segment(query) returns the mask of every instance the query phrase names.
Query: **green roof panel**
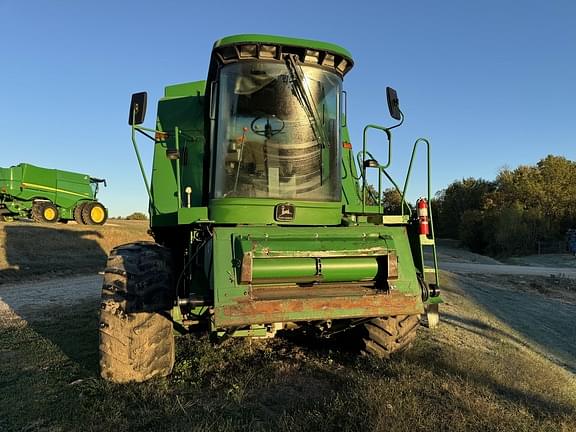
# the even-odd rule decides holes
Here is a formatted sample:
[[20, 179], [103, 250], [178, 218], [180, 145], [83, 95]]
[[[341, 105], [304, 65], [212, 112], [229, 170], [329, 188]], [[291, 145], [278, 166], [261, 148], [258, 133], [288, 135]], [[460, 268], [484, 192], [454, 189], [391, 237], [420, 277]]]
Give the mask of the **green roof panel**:
[[343, 57], [353, 62], [352, 54], [347, 50], [335, 44], [319, 41], [270, 35], [254, 34], [242, 34], [240, 35], [235, 35], [222, 38], [214, 43], [214, 48], [245, 43], [274, 44], [286, 46], [293, 46], [312, 49], [323, 50]]

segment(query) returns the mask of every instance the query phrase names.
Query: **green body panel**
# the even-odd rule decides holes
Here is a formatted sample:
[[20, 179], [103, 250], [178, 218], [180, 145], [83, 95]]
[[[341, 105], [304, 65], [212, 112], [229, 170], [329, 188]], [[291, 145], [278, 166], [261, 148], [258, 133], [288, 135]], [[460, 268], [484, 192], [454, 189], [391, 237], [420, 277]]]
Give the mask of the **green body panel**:
[[[258, 303], [252, 298], [258, 286], [269, 287], [279, 286], [277, 291], [288, 290], [300, 283], [316, 281], [321, 283], [336, 282], [367, 281], [374, 282], [378, 273], [383, 271], [380, 259], [392, 253], [398, 257], [398, 277], [392, 285], [395, 292], [418, 298], [416, 306], [421, 308], [420, 290], [406, 232], [403, 226], [309, 227], [271, 227], [236, 227], [232, 228], [218, 227], [214, 229], [213, 246], [214, 267], [211, 284], [214, 294], [214, 310], [216, 327], [225, 327], [231, 319], [228, 315], [228, 311], [239, 305], [244, 307], [249, 302]], [[365, 316], [364, 311], [357, 308], [335, 310], [309, 309], [304, 309], [282, 314], [282, 321], [320, 320], [324, 319]], [[253, 257], [252, 283], [242, 283], [242, 265], [248, 252]], [[262, 316], [255, 316], [253, 320], [248, 316], [245, 324], [262, 324]], [[373, 316], [388, 315], [389, 311], [383, 309]], [[317, 267], [318, 259], [321, 263], [321, 271]]]
[[177, 216], [178, 224], [183, 225], [206, 221], [208, 220], [208, 213], [206, 207], [193, 207], [189, 208], [182, 208], [178, 209]]
[[[159, 100], [157, 118], [157, 130], [166, 132], [169, 136], [155, 141], [151, 192], [153, 199], [153, 206], [151, 206], [151, 226], [168, 226], [189, 223], [206, 218], [206, 209], [201, 211], [204, 191], [204, 160], [205, 148], [204, 125], [204, 97], [205, 81], [200, 81], [166, 87], [164, 99]], [[179, 152], [179, 159], [171, 160], [167, 156], [167, 150]], [[188, 186], [192, 191], [189, 198], [185, 191]]]
[[[209, 211], [209, 219], [222, 223], [247, 224], [275, 224], [280, 223], [274, 220], [275, 205], [287, 202], [279, 199], [235, 198], [223, 198], [210, 200]], [[341, 202], [315, 202], [297, 201], [290, 201], [296, 208], [293, 220], [289, 221], [279, 222], [283, 225], [339, 225], [341, 222]]]
[[0, 168], [0, 203], [12, 214], [20, 216], [29, 216], [29, 212], [35, 200], [49, 200], [58, 207], [60, 218], [66, 220], [73, 218], [73, 210], [79, 202], [96, 201], [96, 197], [89, 175], [66, 171], [39, 167], [30, 164], [23, 163], [7, 168]]

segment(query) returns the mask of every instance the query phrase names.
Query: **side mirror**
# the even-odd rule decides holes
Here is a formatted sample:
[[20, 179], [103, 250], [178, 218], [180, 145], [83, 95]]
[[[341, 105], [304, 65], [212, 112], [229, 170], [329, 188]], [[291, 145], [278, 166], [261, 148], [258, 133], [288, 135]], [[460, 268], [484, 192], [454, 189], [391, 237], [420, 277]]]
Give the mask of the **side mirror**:
[[389, 110], [391, 117], [397, 120], [401, 120], [402, 115], [399, 106], [399, 100], [396, 92], [392, 87], [387, 87], [386, 89], [387, 101]]
[[147, 92], [140, 92], [138, 93], [132, 94], [130, 108], [128, 123], [130, 125], [138, 125], [144, 122], [146, 112], [147, 98]]

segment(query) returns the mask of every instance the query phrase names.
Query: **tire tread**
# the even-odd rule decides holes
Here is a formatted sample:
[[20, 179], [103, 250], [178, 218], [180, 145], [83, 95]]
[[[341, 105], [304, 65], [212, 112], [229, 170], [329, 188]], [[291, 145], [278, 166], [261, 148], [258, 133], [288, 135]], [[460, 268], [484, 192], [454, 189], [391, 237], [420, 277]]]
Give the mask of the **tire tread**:
[[364, 350], [367, 354], [382, 358], [388, 359], [408, 349], [415, 340], [420, 321], [419, 315], [399, 315], [394, 316], [375, 318], [368, 322], [364, 325], [365, 333], [365, 337], [363, 338]]
[[102, 290], [100, 317], [100, 371], [103, 378], [117, 383], [142, 382], [156, 376], [165, 376], [171, 373], [175, 358], [175, 351], [172, 324], [169, 316], [171, 281], [171, 259], [169, 250], [151, 242], [139, 242], [117, 247], [111, 252], [105, 272]]

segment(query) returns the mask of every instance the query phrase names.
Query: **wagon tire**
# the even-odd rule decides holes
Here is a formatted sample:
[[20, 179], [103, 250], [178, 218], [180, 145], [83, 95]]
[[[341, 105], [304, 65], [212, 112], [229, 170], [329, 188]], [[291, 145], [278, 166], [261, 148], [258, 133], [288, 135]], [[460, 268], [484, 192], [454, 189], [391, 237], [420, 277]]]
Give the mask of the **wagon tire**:
[[105, 271], [102, 290], [99, 333], [100, 373], [103, 378], [116, 383], [141, 382], [157, 377], [167, 376], [171, 373], [175, 359], [175, 348], [172, 323], [170, 312], [173, 303], [172, 266], [170, 250], [151, 242], [139, 242], [116, 247], [110, 254]]

